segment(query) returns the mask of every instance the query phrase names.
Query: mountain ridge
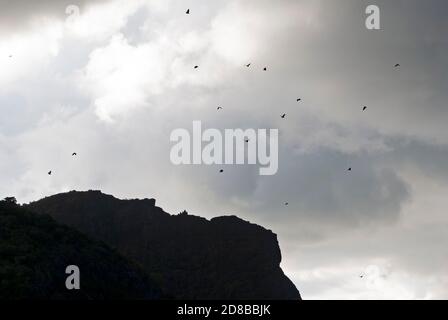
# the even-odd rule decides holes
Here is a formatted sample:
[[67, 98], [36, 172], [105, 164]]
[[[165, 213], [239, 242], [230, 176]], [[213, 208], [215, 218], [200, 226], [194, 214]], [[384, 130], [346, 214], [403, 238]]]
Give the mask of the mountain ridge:
[[[128, 260], [102, 242], [93, 240], [78, 231], [57, 222], [48, 215], [38, 215], [17, 204], [14, 198], [10, 197], [0, 202], [0, 300], [37, 299], [73, 300], [146, 299], [163, 299], [162, 291], [137, 264]], [[68, 265], [76, 265], [81, 270], [80, 274], [81, 284], [79, 290], [68, 290], [64, 284], [68, 276], [65, 272]]]
[[57, 221], [72, 227], [95, 239], [103, 241], [131, 260], [138, 262], [148, 274], [168, 294], [180, 299], [301, 299], [300, 293], [280, 268], [281, 253], [276, 234], [261, 226], [248, 222], [233, 215], [216, 217], [209, 220], [183, 212], [178, 215], [171, 215], [156, 205], [156, 199], [135, 199], [121, 200], [97, 191], [72, 191], [50, 196], [24, 206], [39, 214], [48, 214]]

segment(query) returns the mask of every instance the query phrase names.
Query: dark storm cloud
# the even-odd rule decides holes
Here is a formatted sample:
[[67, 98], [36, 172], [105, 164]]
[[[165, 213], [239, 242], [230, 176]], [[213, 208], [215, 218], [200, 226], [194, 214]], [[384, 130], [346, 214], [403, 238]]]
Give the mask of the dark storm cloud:
[[397, 137], [390, 140], [389, 143], [393, 147], [393, 151], [381, 157], [379, 161], [386, 163], [399, 163], [403, 166], [409, 166], [429, 177], [435, 181], [441, 182], [444, 184], [448, 182], [448, 146], [439, 144], [431, 144], [412, 139], [400, 137]]
[[[349, 155], [329, 150], [322, 150], [310, 154], [297, 156], [282, 162], [282, 169], [275, 181], [261, 180], [257, 196], [264, 200], [258, 210], [270, 210], [274, 219], [284, 219], [285, 221], [320, 220], [324, 223], [355, 226], [368, 224], [372, 222], [379, 223], [393, 223], [399, 216], [402, 203], [409, 197], [409, 191], [405, 182], [397, 176], [392, 168], [382, 168], [375, 163], [375, 157]], [[279, 199], [284, 199], [291, 204], [288, 208], [279, 208]], [[348, 171], [349, 166], [353, 171]], [[284, 218], [281, 213], [285, 212]]]
[[[347, 125], [353, 118], [353, 108], [363, 105], [371, 106], [365, 125], [370, 125], [387, 134], [403, 134], [420, 135], [429, 139], [448, 141], [448, 134], [444, 127], [447, 120], [446, 103], [446, 89], [448, 85], [447, 68], [448, 42], [446, 36], [448, 25], [443, 13], [447, 10], [448, 4], [442, 1], [375, 1], [381, 10], [382, 31], [367, 30], [364, 26], [365, 9], [369, 1], [337, 1], [330, 4], [321, 2], [316, 19], [316, 29], [311, 28], [308, 32], [301, 33], [300, 19], [289, 27], [297, 32], [291, 37], [286, 30], [279, 35], [275, 32], [264, 34], [265, 40], [272, 47], [264, 51], [272, 55], [272, 69], [280, 69], [282, 75], [295, 79], [296, 90], [305, 88], [313, 90], [314, 94], [308, 97], [308, 102], [316, 104], [322, 111], [323, 116], [330, 116]], [[402, 67], [398, 73], [393, 68], [393, 64], [401, 62]], [[282, 81], [278, 81], [278, 87], [291, 81]]]

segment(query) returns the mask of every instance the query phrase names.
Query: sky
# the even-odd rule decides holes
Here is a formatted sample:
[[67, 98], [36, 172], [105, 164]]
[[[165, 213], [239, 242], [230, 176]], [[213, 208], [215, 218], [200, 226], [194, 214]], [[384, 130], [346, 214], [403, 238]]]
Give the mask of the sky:
[[[282, 268], [306, 299], [448, 299], [448, 198], [448, 129], [448, 36], [447, 2], [443, 0], [336, 0], [230, 0], [226, 1], [182, 0], [0, 1], [0, 197], [15, 196], [21, 204], [68, 190], [100, 190], [120, 198], [155, 198], [159, 207], [174, 214], [184, 210], [206, 218], [233, 214], [276, 232], [282, 252]], [[170, 160], [170, 133], [177, 128], [191, 129], [194, 120], [200, 120], [205, 128], [279, 129], [279, 165], [277, 175], [260, 176], [256, 165], [173, 165]], [[381, 30], [368, 30], [365, 26], [367, 5], [376, 5], [380, 10]]]

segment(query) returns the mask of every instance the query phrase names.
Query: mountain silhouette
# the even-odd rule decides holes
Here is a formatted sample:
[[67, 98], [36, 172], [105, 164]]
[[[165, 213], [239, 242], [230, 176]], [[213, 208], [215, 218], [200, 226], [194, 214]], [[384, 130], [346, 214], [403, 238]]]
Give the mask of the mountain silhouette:
[[[47, 215], [37, 215], [16, 204], [14, 198], [10, 197], [0, 202], [0, 300], [33, 299], [96, 299], [162, 299], [161, 291], [155, 283], [151, 281], [144, 271], [101, 242], [91, 240], [79, 232], [69, 227], [59, 224]], [[68, 265], [77, 265], [80, 270], [81, 285], [79, 290], [68, 290], [65, 285], [66, 279], [69, 275], [65, 273]]]
[[164, 295], [180, 299], [283, 299], [298, 300], [301, 296], [293, 283], [288, 279], [280, 268], [281, 254], [276, 235], [271, 231], [233, 216], [216, 217], [210, 220], [189, 214], [185, 211], [178, 215], [170, 215], [157, 206], [154, 199], [132, 200], [121, 200], [98, 191], [72, 192], [53, 195], [25, 206], [36, 213], [49, 215], [59, 222], [74, 228], [94, 239], [102, 241], [133, 261], [139, 263], [149, 276], [162, 288]]

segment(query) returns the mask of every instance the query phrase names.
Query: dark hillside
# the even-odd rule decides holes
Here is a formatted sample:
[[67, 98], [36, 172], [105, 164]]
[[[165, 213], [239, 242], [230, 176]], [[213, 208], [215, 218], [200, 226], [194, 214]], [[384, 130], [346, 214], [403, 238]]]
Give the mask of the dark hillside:
[[[13, 197], [0, 202], [0, 300], [7, 299], [160, 299], [161, 291], [147, 276], [142, 270], [103, 243], [91, 240], [79, 232], [69, 227], [56, 223], [49, 215], [36, 215], [15, 204]], [[80, 290], [68, 290], [65, 286], [66, 277], [65, 270], [68, 265], [77, 265], [80, 269], [81, 286]]]
[[156, 280], [165, 292], [177, 298], [194, 299], [300, 299], [300, 294], [294, 285], [284, 274], [280, 267], [281, 255], [276, 235], [271, 231], [233, 216], [220, 217], [209, 220], [188, 214], [170, 215], [155, 205], [155, 199], [137, 200], [120, 200], [97, 191], [79, 192], [74, 191], [49, 197], [27, 205], [29, 209], [42, 214], [48, 214], [61, 223], [71, 226], [93, 238], [100, 240], [117, 249], [120, 253], [142, 265], [151, 278]]

